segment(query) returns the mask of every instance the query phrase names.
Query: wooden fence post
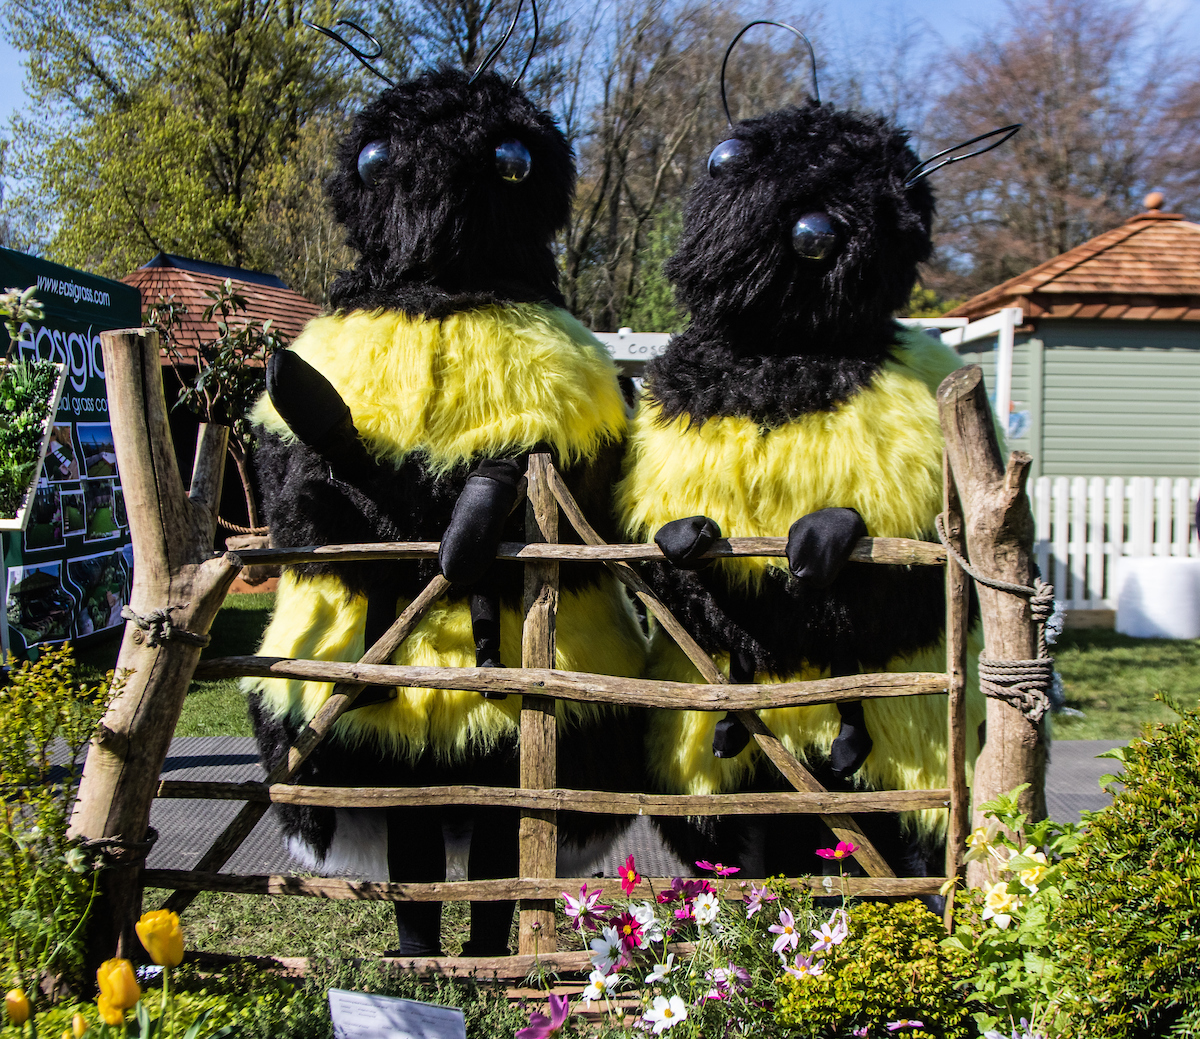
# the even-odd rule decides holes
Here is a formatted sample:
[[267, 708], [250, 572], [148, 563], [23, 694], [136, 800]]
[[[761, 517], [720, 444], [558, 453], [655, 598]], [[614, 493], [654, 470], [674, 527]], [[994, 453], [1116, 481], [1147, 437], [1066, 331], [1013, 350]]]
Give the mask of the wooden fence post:
[[161, 621], [142, 627], [132, 619], [126, 626], [116, 668], [127, 675], [120, 695], [112, 702], [89, 751], [69, 832], [102, 849], [112, 866], [101, 874], [101, 899], [93, 909], [88, 945], [90, 958], [99, 961], [115, 955], [141, 958], [133, 926], [141, 906], [141, 879], [150, 808], [168, 749], [207, 632], [239, 567], [211, 553], [229, 430], [211, 425], [201, 425], [190, 493], [185, 490], [175, 458], [164, 398], [157, 332], [148, 328], [101, 333], [112, 429], [136, 561], [129, 609], [144, 620], [158, 611], [169, 611], [171, 633]]
[[[555, 668], [555, 621], [559, 595], [559, 565], [554, 560], [525, 563], [525, 617], [522, 641], [522, 668]], [[556, 786], [557, 727], [555, 699], [525, 695], [522, 702], [520, 734], [520, 784], [525, 789], [550, 789]], [[557, 812], [521, 809], [519, 871], [522, 878], [554, 878], [557, 868]], [[529, 544], [558, 542], [558, 506], [548, 476], [552, 464], [548, 452], [532, 452], [529, 457], [526, 522], [526, 540]], [[522, 899], [520, 908], [518, 952], [522, 956], [556, 951], [554, 901]]]
[[[980, 367], [971, 364], [950, 374], [939, 387], [938, 400], [946, 448], [963, 508], [966, 543], [972, 565], [988, 577], [1029, 587], [1033, 586], [1033, 519], [1025, 484], [1031, 460], [1027, 453], [1013, 452], [1006, 468], [1002, 461]], [[1020, 807], [1033, 821], [1046, 817], [1044, 784], [1046, 752], [1043, 724], [1031, 722], [1019, 708], [991, 697], [987, 702], [986, 740], [975, 767], [973, 799], [976, 806], [1024, 783], [1029, 785], [1020, 798]], [[984, 629], [986, 658], [997, 660], [1029, 660], [1037, 657], [1037, 636], [1028, 598], [977, 584]], [[988, 879], [987, 864], [977, 860], [968, 871], [968, 882], [977, 887]], [[983, 822], [976, 807], [975, 826]]]

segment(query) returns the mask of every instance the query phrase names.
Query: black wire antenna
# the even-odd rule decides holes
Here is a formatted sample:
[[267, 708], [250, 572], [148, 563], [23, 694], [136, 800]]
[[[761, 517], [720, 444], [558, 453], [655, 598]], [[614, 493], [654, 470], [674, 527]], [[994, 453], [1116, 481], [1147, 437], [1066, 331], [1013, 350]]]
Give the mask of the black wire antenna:
[[723, 107], [730, 127], [734, 125], [727, 102], [725, 78], [728, 60], [737, 43], [748, 30], [759, 25], [768, 25], [786, 29], [801, 39], [808, 49], [812, 72], [812, 96], [815, 101], [820, 102], [817, 73], [817, 63], [811, 43], [803, 33], [792, 25], [770, 20], [756, 20], [745, 25], [735, 36], [729, 45], [722, 61], [720, 80], [720, 91]]
[[[515, 30], [524, 4], [524, 0], [518, 0], [517, 8], [512, 21], [501, 40], [489, 51], [471, 77], [469, 83], [473, 83], [492, 63], [508, 42]], [[530, 64], [536, 48], [539, 37], [539, 21], [536, 0], [529, 0], [533, 18], [533, 39], [524, 63], [520, 71], [512, 82], [513, 87], [517, 86], [525, 74]]]
[[356, 23], [347, 19], [342, 19], [334, 24], [338, 26], [347, 26], [360, 34], [374, 45], [374, 53], [365, 53], [333, 29], [319, 25], [306, 19], [301, 19], [304, 25], [321, 33], [345, 47], [365, 68], [394, 88], [396, 83], [370, 63], [382, 55], [382, 46], [376, 37]]
[[[983, 154], [1005, 143], [1022, 128], [1023, 124], [1011, 124], [983, 134], [939, 152], [932, 156], [919, 162], [906, 176], [903, 188], [908, 189], [924, 178], [947, 165]], [[993, 138], [997, 138], [986, 146], [961, 155], [951, 154], [972, 145]]]

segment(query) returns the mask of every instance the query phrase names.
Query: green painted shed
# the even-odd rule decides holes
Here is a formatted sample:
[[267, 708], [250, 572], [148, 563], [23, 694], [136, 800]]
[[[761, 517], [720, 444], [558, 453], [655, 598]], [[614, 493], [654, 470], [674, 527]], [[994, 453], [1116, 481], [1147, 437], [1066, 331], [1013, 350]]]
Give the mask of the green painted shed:
[[965, 360], [982, 364], [993, 399], [1010, 400], [1010, 446], [1031, 453], [1034, 476], [1200, 477], [1200, 225], [1159, 210], [1161, 195], [1147, 197], [1147, 212], [970, 300], [946, 316], [976, 321], [1019, 307], [1023, 318], [1012, 339], [1010, 385], [996, 387], [997, 361], [1004, 372], [1003, 335], [963, 342], [959, 348]]

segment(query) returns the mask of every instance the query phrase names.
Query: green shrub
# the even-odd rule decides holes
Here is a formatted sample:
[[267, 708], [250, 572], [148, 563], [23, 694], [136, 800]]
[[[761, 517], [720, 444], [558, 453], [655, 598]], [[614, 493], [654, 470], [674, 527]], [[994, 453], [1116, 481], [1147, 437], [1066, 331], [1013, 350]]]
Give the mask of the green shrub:
[[20, 509], [38, 460], [47, 422], [53, 420], [53, 415], [48, 416], [48, 404], [60, 373], [52, 362], [40, 360], [31, 362], [19, 361], [5, 364], [0, 370], [0, 517], [13, 517]]
[[954, 986], [963, 974], [964, 958], [960, 950], [941, 946], [946, 934], [941, 920], [916, 900], [893, 905], [868, 903], [854, 905], [850, 911], [850, 934], [822, 975], [801, 979], [785, 976], [780, 980], [779, 1021], [796, 1029], [795, 1035], [817, 1038], [852, 1034], [887, 1035], [886, 1025], [902, 1019], [922, 1021], [922, 1028], [907, 1028], [900, 1032], [909, 1039], [955, 1039], [975, 1034], [965, 1002]]
[[1070, 870], [1073, 882], [1065, 886], [1057, 923], [1056, 951], [1065, 992], [1060, 996], [1065, 1014], [1062, 1036], [1139, 1038], [1196, 1033], [1200, 1018], [1200, 812], [1200, 715], [1187, 711], [1177, 723], [1158, 725], [1124, 751], [1124, 789], [1116, 793], [1112, 806], [1091, 815]]
[[51, 752], [57, 741], [63, 741], [75, 760], [90, 739], [109, 702], [111, 678], [94, 687], [76, 683], [72, 651], [66, 646], [45, 651], [37, 662], [15, 665], [0, 692], [0, 784], [4, 791], [3, 810], [0, 814], [0, 953], [4, 960], [3, 978], [7, 987], [22, 987], [32, 999], [43, 976], [50, 973], [73, 983], [84, 961], [84, 923], [96, 890], [95, 861], [65, 835], [80, 775], [77, 767], [59, 768], [51, 764]]

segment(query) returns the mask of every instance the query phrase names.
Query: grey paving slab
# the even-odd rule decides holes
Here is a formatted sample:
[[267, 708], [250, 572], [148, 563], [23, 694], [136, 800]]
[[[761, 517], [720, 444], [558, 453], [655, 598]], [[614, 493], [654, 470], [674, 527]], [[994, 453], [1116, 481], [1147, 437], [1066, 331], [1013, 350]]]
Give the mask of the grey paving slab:
[[[1112, 799], [1098, 788], [1098, 780], [1103, 774], [1119, 772], [1120, 762], [1095, 757], [1102, 752], [1124, 744], [1122, 740], [1054, 741], [1047, 771], [1047, 814], [1061, 822], [1078, 822], [1081, 811], [1101, 809]], [[147, 863], [151, 868], [192, 869], [213, 839], [238, 811], [239, 803], [209, 800], [159, 800], [152, 807], [151, 822], [161, 835]], [[179, 737], [172, 741], [162, 777], [180, 780], [248, 781], [264, 778], [254, 739], [246, 737]], [[640, 817], [587, 867], [587, 874], [615, 876], [628, 854], [633, 854], [643, 874], [654, 876], [686, 875], [690, 870], [662, 844], [648, 817]], [[273, 814], [268, 812], [222, 872], [248, 874], [293, 872], [301, 868], [287, 852]], [[450, 867], [452, 876], [460, 877], [464, 842], [460, 836], [452, 842]]]

